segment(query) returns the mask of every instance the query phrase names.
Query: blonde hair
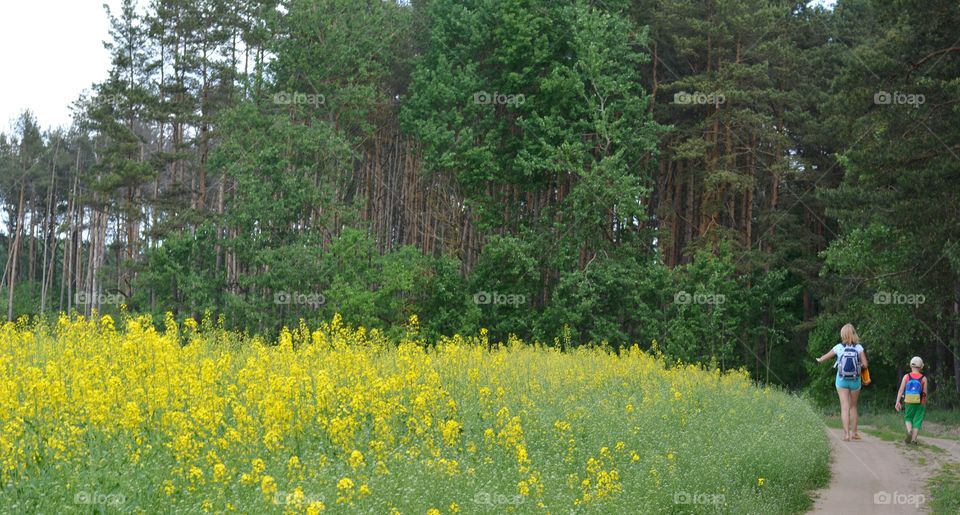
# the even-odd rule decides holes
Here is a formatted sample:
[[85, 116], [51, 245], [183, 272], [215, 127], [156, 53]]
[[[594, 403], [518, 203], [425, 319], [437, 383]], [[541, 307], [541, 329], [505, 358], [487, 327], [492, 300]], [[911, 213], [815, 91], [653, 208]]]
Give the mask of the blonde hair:
[[842, 327], [840, 332], [841, 340], [844, 344], [853, 344], [860, 343], [860, 339], [855, 330], [854, 326], [848, 323]]

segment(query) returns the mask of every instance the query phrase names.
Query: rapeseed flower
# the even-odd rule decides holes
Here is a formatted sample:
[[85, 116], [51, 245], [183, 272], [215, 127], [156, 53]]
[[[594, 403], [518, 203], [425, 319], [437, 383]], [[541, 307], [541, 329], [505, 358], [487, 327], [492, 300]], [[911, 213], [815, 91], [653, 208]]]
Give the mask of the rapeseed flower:
[[[396, 510], [422, 514], [428, 507], [415, 501], [438, 492], [438, 480], [456, 486], [458, 475], [505, 495], [515, 493], [530, 507], [591, 506], [587, 511], [604, 511], [645, 497], [643, 492], [680, 484], [692, 491], [718, 475], [741, 443], [735, 431], [722, 432], [746, 416], [775, 422], [761, 443], [796, 478], [815, 468], [821, 428], [806, 423], [803, 403], [776, 391], [756, 389], [746, 371], [705, 371], [691, 364], [670, 365], [634, 345], [617, 353], [595, 348], [572, 348], [567, 353], [510, 339], [505, 345], [490, 344], [486, 330], [478, 336], [441, 338], [431, 347], [421, 342], [419, 318], [409, 318], [407, 337], [391, 342], [382, 332], [347, 326], [340, 315], [314, 329], [302, 322], [281, 332], [274, 341], [225, 331], [222, 322], [178, 320], [170, 313], [157, 328], [149, 317], [60, 316], [52, 326], [33, 325], [26, 319], [0, 324], [0, 481], [24, 492], [75, 492], [91, 461], [99, 462], [103, 475], [135, 474], [137, 484], [164, 497], [165, 506], [142, 506], [145, 511], [273, 512], [281, 499], [285, 512], [318, 514], [330, 503], [357, 511]], [[453, 491], [433, 503], [452, 513], [461, 512], [464, 492]], [[763, 477], [747, 474], [727, 478], [740, 486], [772, 488]], [[774, 443], [789, 435], [801, 451], [779, 449]], [[684, 440], [658, 438], [659, 431], [686, 431]], [[392, 499], [400, 482], [409, 490], [407, 500]], [[0, 511], [15, 511], [2, 498]], [[792, 461], [781, 459], [782, 452], [791, 452]]]

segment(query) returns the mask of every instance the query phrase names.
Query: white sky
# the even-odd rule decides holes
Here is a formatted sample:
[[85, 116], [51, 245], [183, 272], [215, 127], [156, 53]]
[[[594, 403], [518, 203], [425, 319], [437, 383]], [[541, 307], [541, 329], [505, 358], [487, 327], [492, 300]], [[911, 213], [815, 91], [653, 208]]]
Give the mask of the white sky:
[[0, 76], [0, 131], [9, 133], [13, 122], [23, 110], [30, 108], [43, 129], [60, 125], [67, 127], [70, 123], [70, 105], [84, 89], [89, 89], [92, 83], [105, 79], [110, 62], [109, 53], [103, 46], [103, 41], [109, 38], [109, 25], [103, 4], [108, 4], [115, 16], [119, 14], [120, 0], [0, 0], [0, 68], [3, 72]]

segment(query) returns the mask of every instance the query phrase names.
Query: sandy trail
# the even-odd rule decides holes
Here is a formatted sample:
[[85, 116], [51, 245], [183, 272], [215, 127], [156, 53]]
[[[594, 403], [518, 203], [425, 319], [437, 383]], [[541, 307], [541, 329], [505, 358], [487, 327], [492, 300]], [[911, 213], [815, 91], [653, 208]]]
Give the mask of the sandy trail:
[[[941, 447], [946, 453], [938, 453], [922, 449], [907, 449], [904, 443], [885, 441], [861, 432], [863, 440], [848, 442], [841, 441], [842, 430], [829, 428], [827, 432], [833, 449], [831, 466], [832, 478], [827, 488], [819, 491], [811, 513], [841, 514], [929, 513], [927, 502], [930, 493], [926, 490], [927, 479], [939, 468], [939, 464], [946, 460], [960, 460], [960, 442], [920, 436], [920, 442]], [[920, 455], [926, 457], [926, 464], [922, 466], [919, 460]]]

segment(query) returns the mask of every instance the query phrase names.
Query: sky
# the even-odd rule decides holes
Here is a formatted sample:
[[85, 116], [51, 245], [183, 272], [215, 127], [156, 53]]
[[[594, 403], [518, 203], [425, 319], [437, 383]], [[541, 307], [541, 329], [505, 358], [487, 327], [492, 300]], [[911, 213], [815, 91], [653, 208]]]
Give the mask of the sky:
[[[28, 108], [32, 111], [43, 129], [59, 126], [68, 127], [71, 121], [70, 104], [94, 83], [105, 79], [110, 65], [109, 53], [103, 46], [103, 41], [109, 37], [109, 24], [102, 4], [107, 3], [115, 14], [119, 13], [120, 0], [0, 0], [0, 69], [5, 70], [0, 79], [0, 132], [10, 132], [15, 120], [23, 110]], [[832, 5], [836, 0], [815, 0], [815, 3]]]
[[69, 126], [71, 118], [69, 107], [86, 88], [106, 78], [110, 63], [109, 53], [103, 46], [103, 41], [109, 37], [109, 24], [102, 4], [107, 3], [115, 14], [119, 13], [120, 0], [0, 0], [0, 68], [3, 72], [0, 76], [0, 131], [9, 133], [14, 121], [24, 109], [30, 108], [43, 129], [60, 125]]

